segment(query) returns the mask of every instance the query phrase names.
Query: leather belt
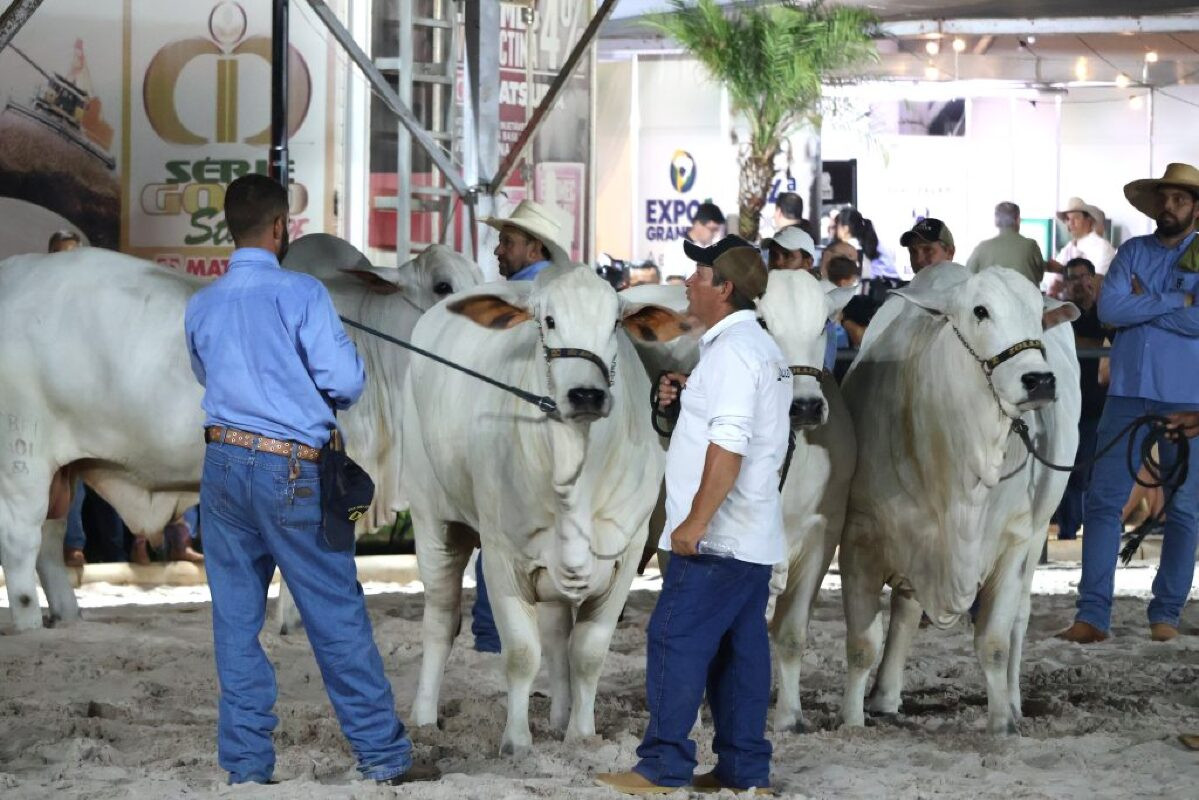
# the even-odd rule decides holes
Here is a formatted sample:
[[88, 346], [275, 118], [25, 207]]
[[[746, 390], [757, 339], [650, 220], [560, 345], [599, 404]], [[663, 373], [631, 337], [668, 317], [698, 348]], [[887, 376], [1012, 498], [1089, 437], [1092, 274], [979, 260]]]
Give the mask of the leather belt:
[[287, 457], [292, 455], [294, 446], [296, 457], [301, 460], [315, 462], [320, 461], [320, 450], [306, 445], [262, 436], [248, 432], [216, 426], [205, 428], [205, 437], [207, 442], [222, 442], [253, 450], [258, 450]]

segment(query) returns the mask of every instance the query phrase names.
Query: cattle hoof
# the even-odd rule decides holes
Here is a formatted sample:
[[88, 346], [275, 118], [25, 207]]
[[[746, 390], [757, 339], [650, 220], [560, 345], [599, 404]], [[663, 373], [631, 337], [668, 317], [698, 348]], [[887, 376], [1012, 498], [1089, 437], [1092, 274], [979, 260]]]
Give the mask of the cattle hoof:
[[517, 743], [509, 739], [505, 738], [501, 744], [500, 753], [502, 757], [522, 758], [531, 751], [531, 743]]

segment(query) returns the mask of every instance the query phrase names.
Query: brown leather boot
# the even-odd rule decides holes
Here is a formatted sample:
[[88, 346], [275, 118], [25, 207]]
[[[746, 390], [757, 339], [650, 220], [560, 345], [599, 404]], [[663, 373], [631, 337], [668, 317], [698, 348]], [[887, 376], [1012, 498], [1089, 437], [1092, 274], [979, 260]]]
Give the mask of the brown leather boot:
[[1178, 628], [1167, 623], [1159, 622], [1150, 624], [1150, 630], [1151, 640], [1155, 642], [1167, 642], [1176, 638], [1179, 634]]
[[64, 547], [64, 562], [67, 567], [72, 568], [83, 568], [86, 564], [86, 560], [83, 549], [78, 548]]
[[184, 561], [192, 563], [203, 563], [204, 556], [192, 547], [190, 532], [187, 526], [181, 523], [173, 523], [164, 530], [164, 538], [168, 544], [167, 553], [167, 561]]
[[1102, 642], [1110, 638], [1107, 633], [1088, 623], [1076, 619], [1071, 626], [1056, 634], [1054, 638], [1081, 644], [1088, 644]]

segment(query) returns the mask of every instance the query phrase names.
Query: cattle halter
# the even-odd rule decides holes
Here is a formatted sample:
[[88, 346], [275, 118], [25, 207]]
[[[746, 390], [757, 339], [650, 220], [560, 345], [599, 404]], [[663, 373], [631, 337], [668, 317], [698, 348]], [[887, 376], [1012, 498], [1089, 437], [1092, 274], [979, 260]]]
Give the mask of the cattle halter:
[[589, 361], [600, 370], [609, 388], [614, 385], [616, 364], [616, 356], [614, 355], [610, 364], [606, 364], [599, 356], [592, 352], [581, 348], [565, 347], [549, 347], [545, 341], [543, 327], [538, 319], [537, 324], [539, 339], [545, 355], [546, 363], [548, 384], [552, 393], [554, 385], [549, 362], [555, 359], [564, 358], [577, 358]]
[[829, 370], [821, 368], [799, 365], [792, 365], [787, 368], [793, 377], [807, 376], [815, 378], [819, 381], [830, 376]]
[[990, 390], [1002, 413], [1010, 419], [1019, 420], [1019, 415], [1013, 416], [1006, 411], [992, 379], [992, 374], [997, 367], [1021, 353], [1030, 350], [1039, 350], [1043, 358], [1046, 354], [1043, 343], [1039, 340], [1030, 339], [1021, 341], [1014, 344], [991, 358], [983, 358], [974, 350], [954, 323], [948, 323], [963, 346], [974, 360], [981, 366]]

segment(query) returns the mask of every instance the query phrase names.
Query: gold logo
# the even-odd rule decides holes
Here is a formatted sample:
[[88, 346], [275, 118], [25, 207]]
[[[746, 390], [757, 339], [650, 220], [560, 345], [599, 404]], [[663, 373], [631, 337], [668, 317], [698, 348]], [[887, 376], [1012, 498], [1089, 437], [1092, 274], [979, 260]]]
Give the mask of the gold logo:
[[[155, 54], [146, 70], [143, 85], [143, 103], [151, 126], [164, 141], [176, 144], [202, 145], [213, 142], [232, 143], [239, 141], [238, 101], [240, 61], [246, 57], [257, 57], [271, 63], [271, 39], [265, 36], [245, 37], [247, 26], [246, 14], [240, 3], [225, 1], [214, 4], [208, 20], [209, 38], [196, 37], [173, 42], [163, 47]], [[176, 90], [183, 70], [194, 60], [201, 57], [215, 57], [216, 102], [213, 140], [191, 130], [182, 122], [177, 111]], [[311, 98], [312, 80], [306, 63], [296, 48], [289, 46], [288, 65], [288, 134], [294, 136], [306, 117]], [[264, 146], [270, 144], [269, 124], [260, 131], [241, 140], [246, 144]]]

